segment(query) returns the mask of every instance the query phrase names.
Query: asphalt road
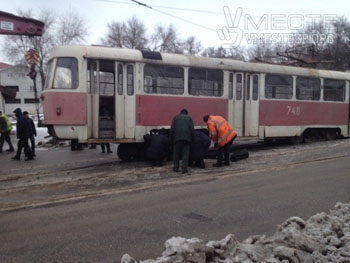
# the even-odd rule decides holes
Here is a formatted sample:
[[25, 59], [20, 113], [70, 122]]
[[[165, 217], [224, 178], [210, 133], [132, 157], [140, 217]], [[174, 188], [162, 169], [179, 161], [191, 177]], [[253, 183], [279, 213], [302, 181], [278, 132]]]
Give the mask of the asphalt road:
[[[242, 161], [220, 171], [209, 168], [204, 170], [202, 175], [198, 172], [192, 172], [188, 176], [176, 178], [178, 183], [168, 184], [165, 179], [154, 186], [113, 192], [92, 198], [77, 199], [69, 202], [55, 203], [0, 212], [0, 262], [119, 262], [123, 254], [127, 253], [139, 260], [159, 257], [164, 249], [163, 243], [174, 235], [188, 238], [197, 237], [206, 241], [223, 239], [227, 234], [234, 233], [241, 241], [250, 235], [261, 234], [271, 235], [275, 232], [276, 226], [291, 216], [298, 216], [305, 219], [316, 213], [332, 209], [337, 201], [350, 203], [350, 141], [285, 148], [277, 150], [273, 149], [252, 154], [248, 160]], [[28, 199], [36, 193], [27, 191]]]

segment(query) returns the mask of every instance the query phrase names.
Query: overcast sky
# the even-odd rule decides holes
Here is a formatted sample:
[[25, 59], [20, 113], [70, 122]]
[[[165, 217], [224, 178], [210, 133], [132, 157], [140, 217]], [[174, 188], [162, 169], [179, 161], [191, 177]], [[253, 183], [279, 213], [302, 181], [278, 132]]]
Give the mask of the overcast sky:
[[[310, 23], [322, 21], [327, 23], [337, 16], [344, 16], [350, 19], [350, 3], [346, 0], [321, 0], [317, 1], [295, 0], [291, 1], [273, 0], [206, 0], [139, 0], [151, 8], [147, 8], [132, 1], [123, 0], [119, 1], [115, 0], [15, 0], [7, 1], [3, 0], [0, 7], [1, 11], [17, 14], [17, 9], [26, 10], [30, 9], [37, 15], [40, 9], [51, 9], [60, 13], [71, 10], [75, 10], [86, 20], [89, 31], [89, 37], [86, 44], [97, 44], [101, 38], [105, 36], [108, 22], [117, 21], [123, 22], [135, 15], [145, 24], [149, 33], [153, 32], [154, 25], [159, 24], [166, 25], [173, 24], [177, 30], [180, 38], [186, 38], [193, 35], [201, 42], [203, 47], [218, 46], [223, 44], [242, 45], [258, 35], [266, 39], [272, 36], [267, 34], [283, 34], [291, 30], [301, 29]], [[237, 33], [234, 38], [231, 31], [227, 31], [229, 27], [234, 28], [233, 33]], [[230, 12], [230, 16], [224, 14], [224, 9]], [[0, 52], [0, 61], [6, 61]], [[5, 36], [0, 36], [1, 40]]]

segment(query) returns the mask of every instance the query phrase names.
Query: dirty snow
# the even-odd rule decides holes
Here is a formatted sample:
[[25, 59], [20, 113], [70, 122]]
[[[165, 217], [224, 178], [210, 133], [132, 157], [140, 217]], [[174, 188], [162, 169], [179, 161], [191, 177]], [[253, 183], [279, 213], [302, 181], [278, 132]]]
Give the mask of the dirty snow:
[[[178, 263], [182, 262], [201, 263], [205, 262], [222, 263], [251, 263], [255, 262], [264, 263], [284, 263], [293, 262], [322, 263], [333, 263], [350, 262], [350, 204], [346, 204], [338, 202], [329, 214], [323, 212], [312, 216], [306, 221], [298, 217], [291, 217], [278, 226], [274, 234], [270, 238], [263, 235], [251, 236], [242, 242], [239, 242], [233, 234], [229, 234], [221, 240], [205, 242], [197, 238], [186, 239], [182, 237], [172, 237], [164, 243], [165, 249], [161, 256], [154, 260], [150, 259], [138, 262], [142, 263]], [[121, 259], [121, 263], [137, 263], [137, 261], [126, 253]]]

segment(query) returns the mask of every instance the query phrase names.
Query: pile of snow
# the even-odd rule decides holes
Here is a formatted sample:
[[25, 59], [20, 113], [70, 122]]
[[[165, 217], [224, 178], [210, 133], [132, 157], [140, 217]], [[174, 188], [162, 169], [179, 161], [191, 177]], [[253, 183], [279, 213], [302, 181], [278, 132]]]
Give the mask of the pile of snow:
[[[197, 238], [187, 239], [180, 237], [173, 237], [165, 242], [165, 250], [160, 257], [155, 260], [150, 260], [140, 261], [140, 263], [167, 263], [184, 262], [201, 263], [205, 262], [226, 263], [251, 263], [255, 262], [278, 263], [299, 262], [322, 263], [327, 263], [332, 262], [336, 263], [345, 262], [350, 262], [350, 204], [345, 204], [338, 202], [335, 207], [329, 214], [322, 212], [311, 217], [306, 221], [298, 217], [291, 217], [279, 226], [273, 236], [267, 238], [265, 235], [257, 236], [251, 236], [242, 242], [238, 241], [233, 234], [227, 235], [224, 239], [217, 241], [211, 241], [205, 244], [203, 241]], [[137, 261], [126, 253], [121, 260], [122, 263], [136, 263]]]

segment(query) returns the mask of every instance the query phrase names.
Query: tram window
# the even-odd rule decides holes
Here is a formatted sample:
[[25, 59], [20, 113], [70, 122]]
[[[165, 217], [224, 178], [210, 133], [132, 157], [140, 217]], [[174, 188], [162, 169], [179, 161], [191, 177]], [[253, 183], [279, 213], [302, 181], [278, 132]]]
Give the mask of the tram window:
[[48, 89], [49, 88], [49, 84], [51, 79], [51, 75], [53, 67], [53, 65], [54, 61], [52, 60], [50, 60], [48, 64], [47, 70], [46, 73], [46, 79], [44, 89]]
[[118, 64], [118, 73], [117, 71], [118, 77], [118, 84], [117, 89], [118, 95], [122, 95], [123, 93], [123, 66], [120, 64]]
[[133, 95], [134, 93], [134, 69], [133, 65], [128, 65], [127, 68], [127, 95]]
[[242, 74], [237, 74], [236, 77], [236, 100], [241, 100], [242, 98]]
[[324, 100], [327, 101], [344, 101], [345, 99], [345, 81], [342, 80], [326, 79], [324, 81]]
[[291, 99], [293, 95], [293, 81], [292, 76], [282, 75], [267, 74], [266, 76], [265, 83], [265, 96], [266, 98], [275, 99]]
[[162, 65], [152, 64], [146, 64], [144, 68], [144, 90], [146, 93], [169, 94], [183, 94], [184, 90], [184, 69], [180, 67]]
[[253, 91], [252, 97], [253, 95], [253, 100], [258, 100], [259, 84], [258, 79], [258, 75], [253, 75], [253, 88], [252, 93]]
[[189, 94], [193, 95], [214, 96], [219, 97], [223, 95], [223, 74], [222, 70], [214, 69], [191, 68], [189, 70]]
[[233, 99], [233, 73], [230, 73], [229, 78], [229, 99]]
[[296, 98], [299, 100], [319, 100], [320, 98], [320, 79], [316, 78], [298, 77], [297, 76], [296, 83]]
[[250, 81], [251, 83], [250, 79], [251, 81], [250, 75], [247, 75], [246, 90], [246, 94], [245, 92], [246, 96], [246, 100], [249, 100], [250, 98], [250, 83], [251, 85]]
[[74, 58], [58, 58], [57, 60], [55, 73], [54, 76], [53, 88], [60, 89], [74, 89], [78, 88], [78, 64], [76, 59]]
[[105, 96], [114, 96], [114, 73], [108, 72], [100, 72], [99, 81], [100, 79], [100, 95]]

